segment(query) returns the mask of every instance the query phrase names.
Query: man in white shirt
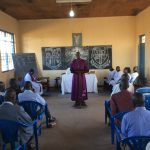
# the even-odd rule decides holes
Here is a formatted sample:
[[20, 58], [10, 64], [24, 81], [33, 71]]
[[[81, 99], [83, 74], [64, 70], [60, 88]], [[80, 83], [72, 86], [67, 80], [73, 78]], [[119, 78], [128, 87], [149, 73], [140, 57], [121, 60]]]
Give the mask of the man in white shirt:
[[114, 79], [115, 70], [112, 68], [110, 68], [109, 71], [106, 81], [109, 85], [109, 81], [110, 82], [113, 77]]
[[111, 67], [109, 70], [107, 77], [104, 77], [104, 86], [105, 90], [108, 90], [109, 88], [109, 84], [112, 78], [113, 79], [114, 78], [115, 70]]
[[133, 73], [131, 75], [130, 83], [132, 83], [133, 85], [133, 83], [139, 75], [138, 71], [138, 67], [136, 65], [133, 69]]
[[30, 69], [28, 73], [25, 75], [24, 79], [25, 83], [26, 81], [30, 81], [32, 84], [32, 86], [35, 92], [40, 94], [41, 96], [43, 93], [43, 87], [41, 83], [39, 83], [34, 75], [34, 69]]
[[131, 79], [131, 71], [130, 67], [125, 67], [123, 71], [124, 74], [128, 74], [129, 78], [129, 82]]
[[[47, 103], [43, 97], [42, 97], [37, 93], [33, 92], [32, 87], [32, 85], [30, 81], [26, 81], [25, 84], [24, 88], [24, 92], [19, 94], [18, 97], [19, 104], [20, 103], [24, 101], [34, 101], [40, 103], [43, 107], [44, 109], [46, 104], [47, 106]], [[47, 115], [49, 119], [49, 123], [54, 122], [56, 119], [55, 118], [51, 116], [50, 112], [47, 108], [46, 116]]]
[[112, 78], [109, 84], [109, 85], [113, 87], [114, 86], [117, 84], [121, 77], [123, 73], [120, 69], [119, 65], [118, 67], [117, 65], [116, 70], [114, 74], [114, 78]]

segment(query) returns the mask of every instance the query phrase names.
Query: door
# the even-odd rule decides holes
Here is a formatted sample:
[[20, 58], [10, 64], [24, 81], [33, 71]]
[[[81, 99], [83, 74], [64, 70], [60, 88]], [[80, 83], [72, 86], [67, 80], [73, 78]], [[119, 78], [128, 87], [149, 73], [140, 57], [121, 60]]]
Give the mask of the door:
[[139, 72], [144, 78], [145, 74], [145, 35], [140, 35], [139, 38], [139, 49], [138, 56], [139, 54], [138, 59]]

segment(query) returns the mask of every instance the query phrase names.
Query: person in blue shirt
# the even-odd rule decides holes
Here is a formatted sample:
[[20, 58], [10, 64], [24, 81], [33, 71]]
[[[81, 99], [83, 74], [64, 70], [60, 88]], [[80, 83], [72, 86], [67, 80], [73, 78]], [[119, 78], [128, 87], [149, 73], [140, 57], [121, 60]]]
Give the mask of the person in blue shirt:
[[128, 113], [124, 116], [122, 121], [121, 128], [122, 133], [125, 138], [135, 136], [150, 136], [150, 111], [146, 110], [145, 106], [144, 105], [144, 99], [142, 94], [140, 93], [135, 93], [132, 98], [133, 103], [134, 107], [134, 110]]

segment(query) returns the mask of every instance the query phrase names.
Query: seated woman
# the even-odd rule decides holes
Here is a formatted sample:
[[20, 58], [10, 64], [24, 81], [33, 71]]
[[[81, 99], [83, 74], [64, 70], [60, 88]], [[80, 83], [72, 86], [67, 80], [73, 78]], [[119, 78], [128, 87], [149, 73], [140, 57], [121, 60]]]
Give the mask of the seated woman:
[[28, 73], [25, 75], [24, 79], [25, 83], [26, 81], [30, 81], [32, 84], [32, 86], [35, 92], [41, 95], [43, 94], [43, 87], [41, 83], [39, 83], [35, 75], [34, 74], [34, 69], [30, 69]]

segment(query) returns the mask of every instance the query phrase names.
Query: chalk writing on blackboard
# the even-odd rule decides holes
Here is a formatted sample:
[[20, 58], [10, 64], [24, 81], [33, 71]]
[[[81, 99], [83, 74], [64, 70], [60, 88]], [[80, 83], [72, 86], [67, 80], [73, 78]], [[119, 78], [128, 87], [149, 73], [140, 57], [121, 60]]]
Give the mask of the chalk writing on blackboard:
[[38, 73], [37, 71], [37, 67], [35, 55], [34, 53], [16, 53], [18, 54], [13, 54], [13, 61], [15, 70], [15, 74], [20, 77], [24, 77], [25, 75], [31, 68], [34, 69], [36, 74]]
[[46, 67], [47, 67], [53, 70], [56, 70], [61, 67], [62, 63], [61, 62], [61, 48], [46, 48], [45, 51], [45, 59], [46, 65], [45, 63]]
[[94, 47], [90, 47], [90, 65], [94, 67], [95, 68], [99, 69], [109, 67], [111, 62], [111, 54], [110, 47], [106, 46], [96, 46]]

